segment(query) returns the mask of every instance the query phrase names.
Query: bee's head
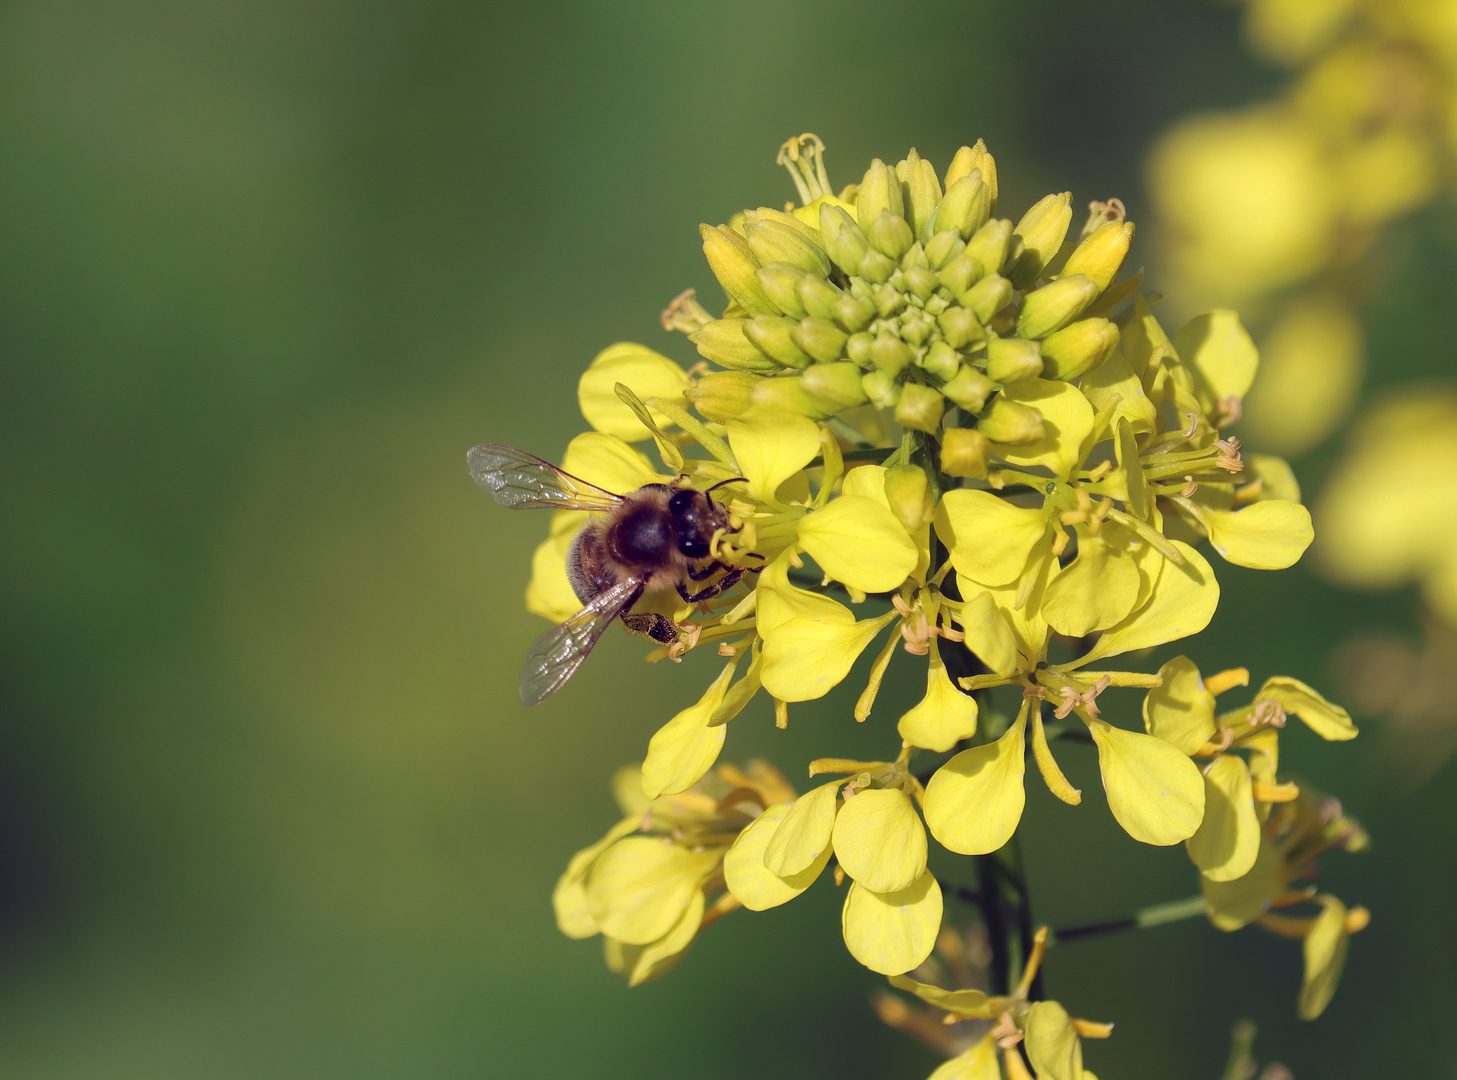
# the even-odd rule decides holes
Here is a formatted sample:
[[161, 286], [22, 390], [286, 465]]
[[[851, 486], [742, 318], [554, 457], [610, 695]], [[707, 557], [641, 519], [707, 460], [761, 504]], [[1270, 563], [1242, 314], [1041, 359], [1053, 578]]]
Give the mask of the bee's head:
[[710, 553], [713, 536], [716, 531], [727, 526], [728, 512], [706, 492], [693, 488], [682, 488], [669, 497], [668, 509], [674, 521], [679, 550], [685, 556], [695, 559], [706, 558]]

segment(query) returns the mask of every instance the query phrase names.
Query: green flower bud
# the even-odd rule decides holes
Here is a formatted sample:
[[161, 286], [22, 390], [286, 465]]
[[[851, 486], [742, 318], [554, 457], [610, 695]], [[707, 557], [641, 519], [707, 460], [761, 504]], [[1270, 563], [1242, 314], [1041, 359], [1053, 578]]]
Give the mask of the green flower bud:
[[862, 377], [862, 386], [871, 403], [882, 409], [894, 408], [900, 399], [902, 388], [893, 376], [879, 370], [866, 372]]
[[979, 140], [974, 147], [963, 147], [958, 150], [947, 170], [945, 182], [948, 193], [954, 184], [961, 179], [969, 176], [974, 172], [978, 172], [982, 181], [987, 185], [989, 196], [989, 213], [995, 210], [998, 194], [997, 171], [994, 159], [987, 149], [983, 140]]
[[896, 172], [902, 186], [905, 214], [916, 237], [928, 236], [929, 223], [942, 197], [941, 187], [934, 168], [931, 163], [921, 158], [915, 149], [911, 149], [906, 158], [897, 165]]
[[819, 363], [828, 363], [839, 359], [849, 336], [832, 322], [825, 318], [809, 317], [802, 320], [791, 332], [792, 341]]
[[761, 264], [786, 263], [808, 272], [823, 276], [828, 274], [831, 268], [829, 259], [823, 248], [806, 237], [802, 231], [778, 221], [765, 220], [754, 223], [746, 223], [745, 230], [749, 246]]
[[1014, 230], [1014, 235], [1022, 238], [1023, 250], [1008, 275], [1015, 288], [1024, 289], [1033, 283], [1060, 248], [1065, 238], [1071, 221], [1070, 192], [1046, 196], [1028, 210]]
[[750, 394], [751, 404], [756, 407], [798, 414], [817, 420], [826, 418], [829, 414], [819, 408], [804, 391], [801, 378], [794, 376], [760, 379], [752, 388]]
[[917, 465], [903, 464], [887, 468], [884, 480], [884, 489], [891, 510], [910, 533], [914, 533], [930, 522], [934, 511], [929, 482], [924, 469]]
[[953, 349], [962, 349], [986, 336], [986, 331], [974, 312], [964, 307], [953, 307], [938, 316], [938, 323], [946, 343]]
[[954, 229], [948, 229], [934, 235], [926, 244], [924, 249], [928, 266], [935, 270], [939, 270], [958, 256], [964, 251], [965, 244]]
[[800, 303], [808, 315], [824, 318], [837, 318], [836, 307], [840, 300], [848, 299], [843, 292], [823, 278], [805, 275], [799, 279], [797, 287]]
[[918, 347], [926, 342], [935, 328], [935, 324], [933, 320], [917, 312], [908, 312], [903, 320], [901, 328], [901, 337], [913, 345]]
[[923, 245], [918, 240], [901, 258], [900, 263], [902, 270], [919, 269], [929, 269], [929, 263], [925, 254]]
[[964, 240], [982, 227], [989, 218], [991, 207], [991, 191], [983, 181], [979, 172], [973, 173], [948, 184], [947, 191], [933, 218], [931, 228], [936, 231], [953, 230]]
[[831, 415], [865, 404], [869, 400], [862, 383], [862, 373], [855, 363], [843, 362], [815, 364], [805, 370], [801, 378], [801, 386], [807, 396], [815, 405]]
[[984, 271], [980, 263], [968, 253], [964, 251], [954, 258], [940, 270], [939, 277], [943, 285], [955, 295], [961, 295], [975, 282], [983, 277]]
[[746, 240], [727, 226], [712, 227], [701, 223], [700, 230], [705, 255], [712, 271], [728, 296], [750, 314], [779, 314], [779, 310], [768, 296], [756, 275], [759, 264]]
[[904, 285], [910, 292], [924, 301], [928, 299], [940, 285], [940, 280], [934, 272], [928, 269], [914, 268], [904, 272]]
[[998, 389], [998, 385], [984, 374], [968, 364], [962, 366], [959, 372], [942, 387], [943, 394], [966, 412], [973, 414], [979, 413], [992, 393]]
[[858, 273], [861, 260], [869, 250], [869, 241], [854, 219], [843, 208], [824, 202], [820, 207], [820, 231], [826, 251], [833, 262], [848, 275]]
[[848, 339], [845, 348], [845, 355], [863, 369], [873, 367], [871, 351], [875, 339], [869, 333], [857, 332]]
[[1009, 221], [998, 219], [987, 221], [968, 241], [965, 254], [979, 264], [986, 273], [997, 273], [1001, 271], [1006, 262], [1012, 239], [1012, 226]]
[[961, 359], [955, 349], [944, 341], [937, 341], [932, 343], [924, 357], [920, 361], [920, 366], [930, 374], [943, 381], [950, 381], [960, 371]]
[[896, 376], [914, 360], [914, 353], [910, 347], [898, 337], [883, 331], [875, 339], [869, 349], [870, 358], [877, 368], [889, 375]]
[[903, 388], [901, 396], [895, 408], [895, 419], [904, 427], [929, 433], [933, 433], [938, 429], [946, 401], [941, 394], [932, 388], [916, 383], [908, 383]]
[[748, 319], [722, 319], [713, 321], [687, 336], [704, 358], [723, 367], [752, 372], [776, 372], [782, 367], [756, 347], [746, 336], [745, 331]]
[[1035, 377], [1041, 374], [1043, 366], [1038, 343], [1020, 338], [993, 338], [987, 344], [986, 374], [992, 380], [1004, 383]]
[[901, 184], [893, 169], [879, 159], [874, 159], [861, 182], [855, 200], [857, 220], [867, 224], [875, 221], [882, 212], [888, 211], [894, 216], [905, 218]]
[[1100, 291], [1098, 284], [1084, 275], [1078, 274], [1061, 278], [1025, 295], [1017, 326], [1018, 335], [1029, 339], [1042, 338], [1071, 322], [1096, 298]]
[[959, 297], [962, 305], [973, 312], [983, 325], [990, 323], [994, 315], [1008, 305], [1012, 301], [1013, 291], [1011, 283], [998, 274], [992, 273], [984, 277]]
[[1114, 280], [1128, 252], [1135, 229], [1134, 222], [1107, 221], [1082, 240], [1070, 256], [1062, 271], [1062, 276], [1082, 274], [1096, 282], [1101, 289], [1106, 289]]
[[876, 309], [869, 304], [852, 296], [842, 296], [836, 303], [833, 316], [838, 323], [855, 334], [870, 325], [876, 314]]
[[798, 322], [781, 316], [758, 315], [746, 323], [744, 331], [749, 340], [763, 352], [786, 367], [805, 368], [813, 359], [795, 344], [791, 335]]
[[787, 263], [777, 262], [762, 267], [756, 272], [760, 283], [766, 293], [779, 309], [791, 317], [801, 318], [807, 313], [798, 294], [798, 285], [806, 276], [802, 270]]
[[689, 401], [705, 419], [715, 422], [722, 422], [739, 417], [751, 407], [751, 392], [755, 384], [764, 380], [762, 376], [744, 371], [720, 371], [707, 374], [695, 381], [684, 393]]
[[875, 293], [876, 312], [883, 318], [889, 318], [907, 306], [906, 296], [890, 284], [886, 284]]
[[1050, 335], [1042, 343], [1043, 372], [1046, 377], [1067, 380], [1075, 378], [1091, 370], [1107, 359], [1118, 345], [1120, 334], [1118, 327], [1105, 318], [1090, 318], [1077, 321]]
[[871, 222], [865, 230], [871, 246], [893, 260], [899, 261], [915, 242], [911, 227], [904, 219], [887, 211], [883, 212]]
[[870, 249], [861, 259], [858, 270], [859, 275], [872, 282], [878, 284], [888, 281], [897, 268], [894, 261], [878, 250]]
[[940, 466], [942, 472], [954, 477], [983, 478], [987, 477], [990, 454], [990, 441], [984, 433], [976, 429], [958, 428], [946, 428], [942, 434]]
[[1035, 408], [1009, 400], [1003, 395], [999, 395], [991, 401], [979, 419], [979, 429], [991, 442], [1006, 444], [1024, 444], [1036, 442], [1045, 437], [1045, 426], [1042, 416]]

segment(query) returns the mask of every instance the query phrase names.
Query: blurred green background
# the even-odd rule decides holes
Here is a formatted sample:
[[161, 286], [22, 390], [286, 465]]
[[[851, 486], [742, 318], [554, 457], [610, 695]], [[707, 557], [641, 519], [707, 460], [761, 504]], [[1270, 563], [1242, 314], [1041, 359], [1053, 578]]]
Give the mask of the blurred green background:
[[[788, 135], [820, 133], [837, 186], [913, 145], [943, 168], [956, 146], [984, 135], [1000, 161], [1005, 213], [1069, 187], [1079, 202], [1118, 195], [1143, 216], [1142, 157], [1157, 132], [1188, 111], [1258, 101], [1281, 77], [1246, 56], [1230, 9], [1157, 0], [979, 2], [496, 5], [368, 0], [33, 0], [0, 7], [0, 1076], [24, 1077], [924, 1077], [935, 1061], [867, 1011], [877, 980], [844, 953], [832, 887], [769, 914], [738, 913], [712, 929], [670, 979], [630, 991], [604, 969], [597, 942], [570, 942], [556, 932], [547, 897], [565, 859], [615, 820], [606, 781], [701, 684], [704, 662], [641, 674], [639, 644], [612, 634], [566, 692], [529, 714], [516, 703], [517, 665], [541, 625], [520, 604], [530, 555], [545, 517], [504, 513], [469, 482], [464, 449], [497, 440], [555, 458], [576, 429], [575, 378], [599, 347], [629, 338], [693, 360], [656, 313], [688, 285], [718, 303], [695, 225], [794, 195], [773, 154]], [[1374, 835], [1370, 854], [1325, 859], [1323, 885], [1374, 910], [1333, 1005], [1315, 1024], [1294, 1020], [1300, 949], [1254, 929], [1227, 936], [1198, 921], [1055, 949], [1047, 989], [1077, 1013], [1119, 1024], [1087, 1057], [1102, 1078], [1217, 1077], [1233, 1019], [1259, 1021], [1258, 1057], [1283, 1059], [1301, 1080], [1392, 1072], [1457, 1077], [1454, 766], [1414, 790], [1382, 765], [1380, 729], [1330, 746], [1287, 728], [1286, 763], [1343, 799]], [[1205, 671], [1236, 663], [1332, 688], [1329, 651], [1351, 627], [1410, 621], [1408, 597], [1340, 594], [1301, 568], [1273, 575], [1220, 567], [1225, 603], [1196, 646]], [[1030, 782], [1026, 837], [1040, 917], [1054, 925], [1105, 919], [1197, 889], [1185, 856], [1128, 842], [1097, 797], [1073, 811]], [[1369, 313], [1372, 387], [1448, 370], [1457, 246], [1453, 215], [1444, 205], [1397, 229], [1384, 251], [1390, 277]], [[808, 757], [877, 747], [911, 689], [902, 672], [865, 728], [847, 723], [848, 688], [776, 732], [763, 702], [734, 723], [725, 758], [770, 754], [797, 779]], [[1091, 749], [1061, 753], [1074, 784], [1098, 790]], [[1313, 491], [1333, 450], [1296, 463]]]

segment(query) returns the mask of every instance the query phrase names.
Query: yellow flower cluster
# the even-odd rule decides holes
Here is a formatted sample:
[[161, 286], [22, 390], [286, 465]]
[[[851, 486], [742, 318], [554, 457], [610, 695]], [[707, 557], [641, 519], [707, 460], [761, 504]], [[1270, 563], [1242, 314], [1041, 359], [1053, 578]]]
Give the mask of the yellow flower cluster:
[[[704, 694], [653, 736], [622, 823], [574, 859], [558, 890], [558, 920], [573, 937], [603, 932], [612, 965], [641, 982], [680, 957], [710, 910], [774, 908], [803, 892], [830, 866], [846, 890], [841, 923], [847, 948], [864, 966], [897, 979], [928, 960], [942, 927], [943, 890], [927, 866], [929, 837], [958, 854], [994, 853], [1012, 838], [1022, 814], [1027, 752], [1059, 799], [1081, 801], [1056, 763], [1051, 744], [1076, 729], [1095, 745], [1111, 812], [1133, 839], [1162, 846], [1184, 842], [1207, 882], [1238, 887], [1261, 872], [1262, 827], [1299, 792], [1277, 776], [1276, 731], [1290, 713], [1330, 740], [1357, 734], [1346, 713], [1295, 679], [1270, 678], [1248, 706], [1216, 717], [1213, 695], [1248, 680], [1241, 670], [1206, 679], [1182, 656], [1155, 675], [1093, 666], [1200, 632], [1218, 606], [1219, 586], [1200, 544], [1241, 567], [1290, 567], [1312, 542], [1311, 524], [1288, 465], [1273, 456], [1246, 456], [1230, 434], [1260, 361], [1233, 311], [1203, 313], [1170, 338], [1132, 278], [1117, 280], [1134, 229], [1117, 203], [1095, 204], [1086, 227], [1071, 237], [1071, 195], [1048, 195], [1015, 222], [997, 218], [996, 162], [981, 142], [958, 152], [944, 177], [913, 151], [894, 167], [876, 160], [860, 183], [831, 194], [819, 140], [804, 135], [782, 151], [802, 198], [782, 211], [763, 207], [702, 231], [708, 262], [730, 299], [719, 319], [686, 293], [664, 314], [664, 325], [687, 332], [707, 362], [689, 371], [641, 344], [612, 345], [582, 375], [578, 402], [592, 429], [571, 441], [562, 468], [613, 493], [665, 482], [719, 491], [729, 522], [714, 535], [712, 558], [744, 575], [733, 588], [695, 605], [660, 591], [645, 601], [678, 626], [679, 639], [653, 655], [673, 659], [712, 645], [724, 662]], [[881, 638], [853, 716], [867, 720], [894, 653], [925, 658], [925, 696], [897, 718], [895, 751], [879, 762], [821, 758], [809, 773], [839, 777], [797, 796], [774, 774], [713, 770], [731, 722], [762, 689], [784, 726], [790, 704], [824, 697]], [[996, 1039], [1022, 1039], [1039, 1076], [1082, 1077], [1076, 1025], [1055, 1002], [1027, 1002], [1025, 994], [974, 1006], [1006, 1021]], [[587, 513], [562, 510], [538, 550], [527, 600], [532, 611], [562, 620], [579, 606], [562, 564]], [[1101, 694], [1110, 686], [1148, 689], [1142, 731], [1109, 722]], [[1020, 695], [1015, 720], [978, 740], [979, 697], [1000, 686]], [[916, 995], [966, 1017], [969, 1000], [909, 982]], [[954, 755], [918, 778], [910, 763], [923, 752]], [[632, 444], [652, 440], [662, 467]]]

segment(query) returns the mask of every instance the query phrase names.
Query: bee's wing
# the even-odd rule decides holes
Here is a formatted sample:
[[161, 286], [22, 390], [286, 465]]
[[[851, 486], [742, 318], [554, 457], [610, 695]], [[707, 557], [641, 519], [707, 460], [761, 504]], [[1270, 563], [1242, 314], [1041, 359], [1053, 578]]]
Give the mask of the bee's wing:
[[523, 666], [520, 682], [520, 693], [523, 704], [534, 705], [556, 692], [574, 673], [605, 630], [618, 615], [636, 601], [644, 588], [640, 580], [629, 578], [596, 595], [582, 610], [537, 640], [529, 651]]
[[512, 508], [527, 506], [595, 511], [608, 510], [621, 501], [621, 497], [568, 474], [546, 461], [515, 448], [498, 444], [484, 444], [468, 451], [468, 464], [473, 478], [501, 504]]

